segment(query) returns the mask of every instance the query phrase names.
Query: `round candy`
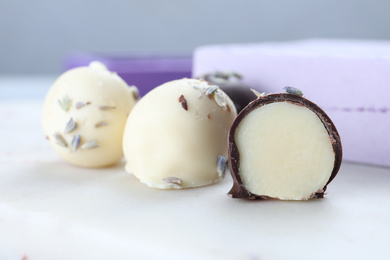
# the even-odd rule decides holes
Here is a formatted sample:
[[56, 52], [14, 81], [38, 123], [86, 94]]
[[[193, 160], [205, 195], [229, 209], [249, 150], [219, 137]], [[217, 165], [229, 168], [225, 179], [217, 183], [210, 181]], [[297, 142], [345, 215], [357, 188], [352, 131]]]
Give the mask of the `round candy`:
[[302, 97], [302, 92], [294, 88], [286, 87], [286, 93], [271, 94], [267, 95], [259, 94], [258, 99], [250, 103], [239, 115], [234, 122], [230, 131], [229, 140], [229, 157], [230, 169], [234, 182], [233, 187], [229, 193], [233, 198], [257, 199], [304, 200], [323, 197], [328, 184], [333, 180], [339, 170], [342, 158], [342, 148], [339, 134], [331, 120], [317, 105]]
[[134, 87], [129, 87], [116, 73], [108, 71], [104, 65], [98, 62], [93, 62], [87, 67], [81, 67], [69, 70], [60, 76], [55, 82], [49, 91], [44, 102], [42, 116], [42, 127], [47, 138], [54, 149], [63, 159], [72, 164], [85, 167], [103, 167], [117, 163], [123, 157], [122, 140], [125, 124], [129, 114], [138, 99], [138, 90]]
[[257, 97], [252, 93], [251, 89], [247, 85], [243, 83], [241, 75], [237, 73], [231, 72], [216, 72], [214, 73], [209, 73], [202, 76], [201, 78], [211, 83], [219, 86], [232, 100], [236, 108], [238, 113], [246, 106]]
[[182, 79], [166, 83], [156, 88], [143, 97], [135, 107], [129, 117], [126, 125], [123, 143], [125, 157], [127, 162], [126, 169], [134, 174], [140, 181], [153, 188], [170, 189], [177, 189], [207, 185], [218, 181], [223, 175], [226, 167], [228, 142], [227, 138], [229, 129], [236, 115], [236, 110], [233, 103], [227, 95], [216, 86], [205, 81], [192, 79]]

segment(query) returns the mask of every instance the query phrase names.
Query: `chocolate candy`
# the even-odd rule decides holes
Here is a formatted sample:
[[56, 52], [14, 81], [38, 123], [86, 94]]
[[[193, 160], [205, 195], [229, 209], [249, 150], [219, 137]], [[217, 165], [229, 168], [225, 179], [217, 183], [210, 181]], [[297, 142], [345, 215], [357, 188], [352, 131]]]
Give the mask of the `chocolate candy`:
[[211, 83], [219, 86], [232, 100], [238, 112], [240, 112], [247, 104], [255, 99], [255, 97], [248, 86], [242, 82], [242, 77], [240, 74], [232, 72], [216, 72], [203, 75], [201, 78]]
[[93, 62], [88, 66], [71, 69], [60, 76], [50, 89], [45, 99], [42, 114], [42, 128], [53, 149], [66, 161], [77, 166], [88, 167], [105, 167], [119, 162], [123, 158], [122, 143], [122, 137], [128, 115], [138, 100], [138, 90], [135, 86], [129, 87], [116, 73], [109, 71], [101, 62]]
[[242, 110], [233, 123], [229, 135], [229, 162], [234, 184], [228, 195], [234, 198], [257, 199], [304, 200], [315, 198], [323, 198], [327, 186], [335, 177], [340, 167], [342, 159], [342, 148], [339, 134], [331, 120], [322, 109], [302, 96], [302, 92], [296, 89], [287, 87], [285, 93], [264, 95], [258, 93], [258, 99], [252, 102]]
[[153, 188], [166, 189], [180, 189], [207, 185], [219, 181], [224, 174], [227, 161], [228, 149], [227, 142], [229, 129], [237, 114], [233, 103], [227, 95], [216, 86], [202, 80], [190, 79], [186, 78], [169, 82], [157, 87], [144, 96], [134, 108], [128, 118], [124, 134], [123, 145], [126, 162], [126, 170], [132, 173], [143, 183]]

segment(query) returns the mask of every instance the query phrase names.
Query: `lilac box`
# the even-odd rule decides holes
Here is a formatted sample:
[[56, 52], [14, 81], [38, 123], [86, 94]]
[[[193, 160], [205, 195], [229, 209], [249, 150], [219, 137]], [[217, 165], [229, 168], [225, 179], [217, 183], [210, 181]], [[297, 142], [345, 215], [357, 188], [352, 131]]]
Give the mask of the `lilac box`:
[[316, 103], [326, 111], [336, 126], [341, 136], [344, 152], [344, 159], [359, 162], [390, 167], [390, 41], [323, 40], [305, 40], [292, 42], [253, 44], [204, 46], [195, 50], [194, 54], [193, 77], [217, 70], [233, 70], [243, 74], [244, 82], [262, 92], [280, 92], [284, 86], [291, 86], [301, 89], [307, 98]]
[[86, 66], [92, 61], [99, 61], [105, 64], [110, 71], [115, 71], [130, 85], [134, 85], [138, 87], [141, 96], [145, 95], [148, 92], [155, 87], [168, 81], [179, 79], [185, 77], [191, 77], [192, 63], [192, 55], [174, 55], [152, 54], [117, 55], [107, 54], [81, 53], [72, 53], [67, 56], [65, 60], [65, 69], [67, 70], [75, 67]]

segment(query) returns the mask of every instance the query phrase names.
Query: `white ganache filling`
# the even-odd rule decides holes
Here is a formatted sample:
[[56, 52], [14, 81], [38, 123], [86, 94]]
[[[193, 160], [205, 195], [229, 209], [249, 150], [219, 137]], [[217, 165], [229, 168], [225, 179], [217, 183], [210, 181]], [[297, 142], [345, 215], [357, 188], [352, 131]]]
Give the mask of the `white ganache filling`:
[[302, 200], [309, 199], [316, 192], [322, 189], [330, 178], [334, 165], [335, 155], [329, 135], [323, 124], [317, 115], [309, 109], [305, 107], [285, 102], [278, 102], [262, 106], [252, 111], [242, 120], [235, 133], [235, 139], [240, 155], [239, 171], [243, 182], [248, 191], [255, 194], [277, 198], [284, 200]]
[[236, 116], [236, 110], [230, 98], [216, 86], [203, 81], [192, 79], [182, 79], [165, 83], [146, 94], [134, 108], [128, 119], [125, 130], [123, 144], [124, 152], [127, 163], [126, 170], [133, 173], [139, 180], [150, 187], [164, 189], [177, 189], [207, 185], [218, 181], [223, 174], [227, 155], [228, 141], [227, 143], [228, 132], [232, 123]]
[[42, 127], [47, 139], [55, 150], [64, 160], [77, 166], [90, 167], [103, 167], [117, 163], [123, 157], [122, 140], [125, 125], [128, 115], [138, 99], [137, 95], [138, 91], [135, 87], [129, 87], [116, 73], [108, 71], [106, 67], [100, 62], [93, 62], [87, 67], [80, 67], [69, 70], [60, 76], [51, 87], [45, 99], [42, 114]]

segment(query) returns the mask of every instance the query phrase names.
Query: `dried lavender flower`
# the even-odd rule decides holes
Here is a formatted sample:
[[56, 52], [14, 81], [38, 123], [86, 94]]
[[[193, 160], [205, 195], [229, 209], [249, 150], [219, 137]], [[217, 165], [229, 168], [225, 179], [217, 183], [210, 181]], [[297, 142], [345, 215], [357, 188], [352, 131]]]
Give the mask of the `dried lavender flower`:
[[99, 109], [103, 111], [112, 110], [112, 109], [116, 109], [116, 107], [115, 106], [111, 106], [103, 105], [104, 106], [99, 106]]
[[91, 104], [91, 102], [77, 102], [75, 105], [76, 109], [80, 109], [87, 105]]
[[217, 165], [217, 171], [220, 177], [224, 177], [225, 175], [226, 168], [227, 164], [227, 160], [226, 157], [219, 155], [218, 154]]
[[81, 138], [80, 135], [74, 135], [71, 143], [71, 148], [72, 152], [75, 152], [78, 148], [79, 147]]
[[297, 95], [302, 97], [303, 96], [303, 92], [300, 90], [296, 88], [288, 86], [287, 86], [282, 89], [284, 89], [286, 93]]
[[67, 112], [71, 106], [72, 102], [72, 101], [68, 96], [64, 96], [63, 98], [58, 100], [58, 103], [63, 110]]
[[181, 187], [183, 183], [184, 182], [180, 179], [176, 177], [167, 177], [162, 179], [163, 181], [168, 183], [174, 186]]
[[74, 122], [73, 118], [70, 118], [70, 119], [66, 125], [64, 130], [64, 134], [65, 134], [69, 133], [73, 131], [77, 128], [77, 124], [78, 123]]
[[86, 150], [92, 149], [100, 147], [99, 143], [98, 145], [98, 140], [94, 140], [87, 142], [81, 145], [81, 149]]
[[103, 121], [101, 121], [95, 124], [95, 128], [98, 128], [104, 126], [109, 125], [109, 122], [105, 120]]
[[63, 147], [67, 147], [68, 145], [65, 139], [58, 133], [54, 133], [53, 136], [55, 139], [57, 144]]

